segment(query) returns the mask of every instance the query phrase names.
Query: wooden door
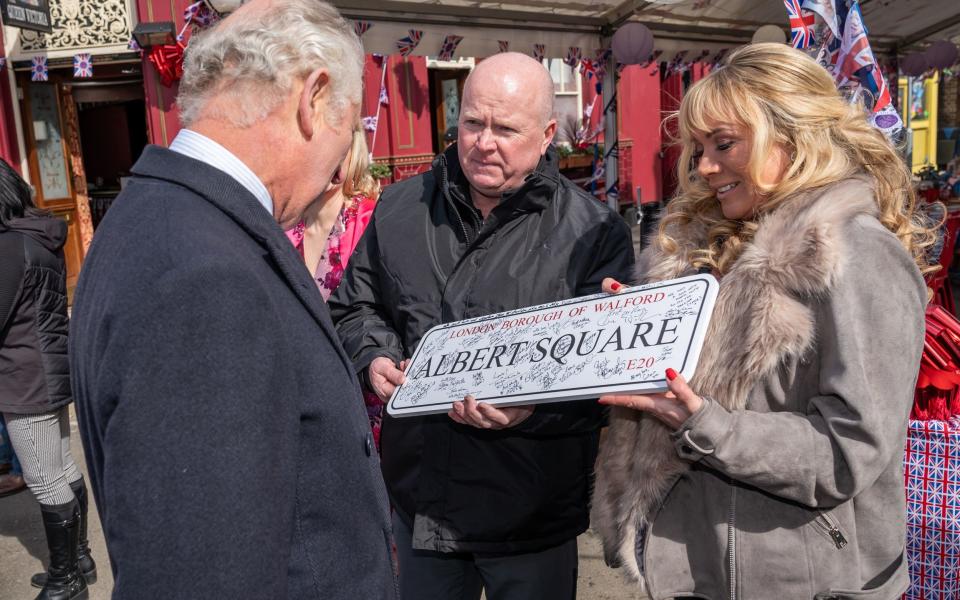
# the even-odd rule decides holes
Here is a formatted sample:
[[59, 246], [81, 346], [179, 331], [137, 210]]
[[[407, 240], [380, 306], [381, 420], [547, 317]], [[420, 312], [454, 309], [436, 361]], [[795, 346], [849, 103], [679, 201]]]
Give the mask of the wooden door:
[[[21, 109], [31, 182], [36, 192], [36, 204], [66, 221], [68, 228], [68, 236], [64, 250], [67, 274], [68, 298], [72, 299], [87, 245], [90, 233], [84, 225], [89, 223], [89, 207], [86, 203], [86, 194], [81, 155], [71, 153], [71, 146], [79, 147], [79, 133], [76, 126], [76, 120], [69, 89], [56, 82], [31, 82], [28, 74], [18, 74], [18, 86], [22, 90]], [[84, 204], [85, 211], [80, 211], [78, 205], [78, 192]], [[87, 223], [80, 223], [85, 215]]]
[[467, 69], [434, 69], [430, 71], [431, 78], [432, 100], [434, 128], [434, 148], [437, 153], [442, 152], [446, 145], [444, 137], [448, 129], [456, 126], [459, 118], [464, 83], [469, 73]]

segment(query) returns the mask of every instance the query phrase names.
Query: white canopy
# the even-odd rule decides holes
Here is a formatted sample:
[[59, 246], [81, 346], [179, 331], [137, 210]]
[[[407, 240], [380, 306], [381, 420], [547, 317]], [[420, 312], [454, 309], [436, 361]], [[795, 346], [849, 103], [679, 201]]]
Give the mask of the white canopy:
[[[367, 51], [385, 54], [396, 53], [396, 41], [406, 35], [409, 29], [423, 30], [423, 37], [413, 54], [437, 55], [445, 35], [461, 35], [463, 39], [456, 51], [456, 56], [485, 56], [499, 52], [498, 40], [509, 41], [511, 50], [530, 53], [534, 44], [545, 44], [545, 57], [564, 57], [570, 45], [580, 47], [586, 57], [595, 48], [601, 47], [601, 39], [627, 20], [642, 22], [654, 32], [657, 48], [667, 53], [682, 50], [712, 49], [748, 43], [759, 26], [771, 24], [787, 29], [787, 16], [782, 0], [510, 0], [503, 2], [460, 0], [333, 0], [347, 18], [370, 21], [375, 26], [362, 37]], [[875, 53], [903, 52], [933, 40], [960, 37], [960, 2], [952, 0], [861, 0], [860, 4]]]

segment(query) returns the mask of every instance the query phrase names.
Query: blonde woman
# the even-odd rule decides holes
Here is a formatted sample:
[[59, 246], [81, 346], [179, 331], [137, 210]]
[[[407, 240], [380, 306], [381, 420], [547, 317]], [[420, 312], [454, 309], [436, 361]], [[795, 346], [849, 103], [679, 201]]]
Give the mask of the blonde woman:
[[323, 297], [326, 301], [339, 284], [350, 256], [370, 219], [375, 202], [380, 192], [379, 183], [369, 174], [370, 159], [364, 131], [359, 129], [354, 131], [352, 145], [340, 168], [340, 177], [332, 182], [322, 197], [305, 211], [302, 221], [286, 233], [292, 242], [298, 248]]
[[[641, 257], [636, 280], [647, 283], [707, 271], [719, 277], [721, 289], [696, 375], [689, 384], [669, 369], [664, 375], [670, 390], [666, 394], [605, 396], [600, 401], [612, 406], [611, 426], [601, 451], [594, 500], [594, 526], [602, 533], [608, 562], [621, 565], [646, 584], [651, 598], [895, 598], [907, 588], [903, 447], [923, 341], [926, 292], [921, 273], [929, 268], [922, 257], [933, 236], [916, 214], [907, 168], [881, 133], [870, 128], [864, 110], [841, 99], [829, 74], [806, 55], [780, 44], [754, 44], [732, 53], [725, 65], [691, 88], [677, 114], [682, 147], [678, 196], [669, 204], [655, 240]], [[607, 292], [621, 287], [608, 279]]]
[[[354, 130], [352, 145], [340, 168], [340, 178], [332, 183], [322, 197], [305, 211], [302, 221], [286, 234], [301, 254], [325, 302], [340, 283], [350, 257], [371, 218], [376, 200], [380, 192], [380, 185], [369, 173], [369, 153], [364, 130]], [[382, 417], [383, 403], [375, 394], [364, 392], [364, 400], [375, 443], [378, 450]]]

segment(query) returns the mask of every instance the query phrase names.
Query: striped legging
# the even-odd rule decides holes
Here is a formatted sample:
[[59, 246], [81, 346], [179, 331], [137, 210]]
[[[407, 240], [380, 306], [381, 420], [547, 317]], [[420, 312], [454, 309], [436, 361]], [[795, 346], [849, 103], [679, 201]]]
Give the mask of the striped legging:
[[8, 435], [12, 446], [21, 464], [25, 482], [41, 505], [61, 505], [73, 501], [74, 495], [70, 485], [82, 476], [73, 459], [70, 449], [70, 434], [68, 408], [64, 407], [55, 411], [35, 414], [22, 414], [4, 413]]

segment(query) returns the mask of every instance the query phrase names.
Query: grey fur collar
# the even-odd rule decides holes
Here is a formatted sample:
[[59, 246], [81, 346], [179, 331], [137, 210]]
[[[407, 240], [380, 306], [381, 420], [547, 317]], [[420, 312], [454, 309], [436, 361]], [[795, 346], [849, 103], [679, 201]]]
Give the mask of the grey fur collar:
[[[729, 410], [743, 409], [750, 390], [789, 357], [801, 357], [815, 339], [813, 316], [803, 301], [826, 293], [847, 262], [842, 227], [859, 214], [876, 215], [878, 211], [869, 182], [856, 178], [790, 199], [762, 220], [755, 237], [720, 283], [720, 291], [691, 388], [710, 397]], [[679, 475], [690, 466], [676, 455], [668, 428], [652, 416], [615, 406], [600, 454], [593, 500], [593, 527], [602, 537], [608, 562], [625, 566], [636, 579], [642, 579], [635, 556], [636, 532], [652, 508], [662, 501]], [[637, 282], [648, 283], [692, 274], [686, 255], [704, 244], [705, 231], [688, 226], [677, 254], [668, 256], [653, 245], [645, 250], [638, 261]]]

